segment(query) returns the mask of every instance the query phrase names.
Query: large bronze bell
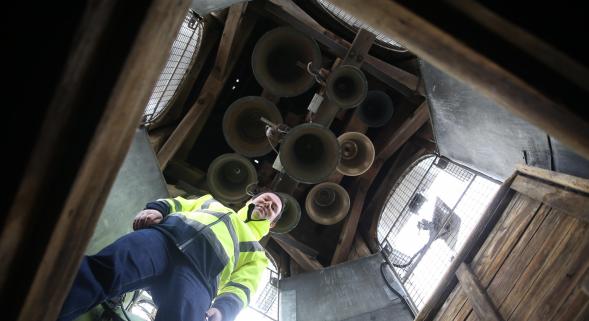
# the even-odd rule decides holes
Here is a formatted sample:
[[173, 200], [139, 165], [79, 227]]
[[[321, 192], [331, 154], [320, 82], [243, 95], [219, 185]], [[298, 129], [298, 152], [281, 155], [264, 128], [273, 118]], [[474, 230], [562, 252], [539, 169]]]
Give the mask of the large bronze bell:
[[254, 167], [246, 157], [233, 153], [228, 153], [215, 158], [211, 163], [207, 171], [207, 182], [210, 193], [219, 201], [227, 203], [237, 203], [243, 201], [249, 197], [245, 190], [249, 185], [257, 182], [257, 173]]
[[338, 172], [347, 176], [357, 176], [363, 174], [369, 169], [373, 162], [375, 157], [375, 149], [370, 139], [364, 134], [357, 132], [346, 132], [338, 137], [338, 141], [341, 149], [341, 159], [337, 167]]
[[281, 163], [285, 171], [290, 177], [299, 182], [313, 184], [324, 181], [335, 171], [340, 159], [340, 150], [338, 142], [334, 134], [328, 129], [320, 125], [311, 123], [305, 123], [292, 128], [285, 137], [281, 145], [279, 157]]
[[364, 73], [357, 67], [349, 65], [338, 66], [328, 77], [326, 84], [326, 93], [329, 100], [333, 102], [341, 108], [346, 109], [355, 107], [362, 103], [366, 97], [368, 85]]
[[335, 183], [329, 182], [324, 182], [313, 187], [308, 194], [305, 203], [305, 208], [310, 218], [316, 223], [324, 225], [330, 225], [335, 224], [342, 220], [348, 213], [350, 206], [350, 199], [346, 190], [341, 186]]
[[369, 127], [380, 127], [386, 124], [391, 118], [394, 112], [394, 106], [390, 97], [382, 91], [376, 90], [372, 90], [367, 93], [366, 99], [355, 111], [357, 116]]
[[[308, 90], [315, 83], [315, 79], [313, 75], [309, 73], [307, 69], [315, 71], [321, 68], [321, 52], [316, 42], [304, 34], [290, 27], [279, 27], [268, 32], [261, 37], [256, 44], [252, 56], [252, 67], [254, 75], [259, 84], [273, 94], [280, 97], [290, 97], [299, 95]], [[307, 65], [311, 63], [309, 67]]]
[[[271, 142], [266, 136], [265, 129], [266, 124], [260, 119], [263, 117], [275, 124], [281, 124], [283, 120], [279, 110], [273, 103], [263, 97], [255, 96], [247, 96], [239, 99], [232, 103], [224, 114], [222, 126], [225, 138], [230, 147], [236, 152], [247, 157], [257, 157], [265, 155], [272, 150]], [[275, 141], [272, 142], [275, 146]]]

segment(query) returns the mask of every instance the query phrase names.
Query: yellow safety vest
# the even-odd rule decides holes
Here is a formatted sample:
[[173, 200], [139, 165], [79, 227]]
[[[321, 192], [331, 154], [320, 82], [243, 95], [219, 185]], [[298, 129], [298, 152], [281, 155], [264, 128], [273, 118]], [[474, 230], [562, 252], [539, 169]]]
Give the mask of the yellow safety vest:
[[[262, 237], [268, 233], [270, 225], [269, 221], [252, 221], [245, 223], [249, 203], [236, 213], [236, 212], [217, 201], [210, 195], [206, 195], [197, 199], [185, 199], [181, 197], [170, 199], [163, 199], [158, 201], [165, 201], [170, 207], [170, 216], [177, 216], [202, 233], [213, 247], [217, 256], [226, 264], [217, 277], [217, 291], [214, 301], [226, 295], [240, 299], [241, 309], [249, 304], [250, 296], [255, 293], [261, 276], [268, 264], [264, 249], [258, 242]], [[178, 244], [181, 251], [192, 240], [187, 240], [182, 244]]]

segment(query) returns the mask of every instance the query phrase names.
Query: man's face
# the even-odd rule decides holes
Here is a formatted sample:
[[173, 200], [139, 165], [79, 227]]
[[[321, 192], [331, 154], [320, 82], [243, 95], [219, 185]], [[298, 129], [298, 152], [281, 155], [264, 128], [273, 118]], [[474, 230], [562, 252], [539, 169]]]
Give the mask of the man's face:
[[268, 193], [263, 193], [253, 199], [252, 202], [255, 206], [254, 213], [258, 212], [255, 219], [266, 219], [273, 223], [275, 219], [282, 210], [282, 204], [281, 200], [277, 195], [273, 193], [267, 192]]

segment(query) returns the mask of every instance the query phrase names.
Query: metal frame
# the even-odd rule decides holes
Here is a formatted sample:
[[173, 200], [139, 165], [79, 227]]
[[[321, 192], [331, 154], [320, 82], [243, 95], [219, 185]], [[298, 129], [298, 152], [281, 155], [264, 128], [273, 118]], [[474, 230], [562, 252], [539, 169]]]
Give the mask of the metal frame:
[[[168, 109], [172, 105], [185, 77], [190, 71], [198, 55], [203, 36], [204, 22], [202, 18], [192, 10], [189, 10], [186, 16], [171, 48], [169, 57], [153, 89], [150, 97], [146, 106], [142, 120], [143, 125], [149, 125], [155, 123], [163, 117]], [[186, 37], [186, 31], [190, 36]], [[186, 64], [186, 58], [190, 60]], [[193, 31], [187, 31], [189, 29]]]
[[353, 32], [357, 32], [361, 29], [365, 29], [376, 35], [376, 44], [385, 49], [401, 53], [405, 53], [409, 51], [396, 41], [369, 25], [355, 18], [354, 16], [343, 10], [328, 0], [313, 0], [314, 4], [338, 22]]
[[[391, 225], [387, 226], [388, 230], [384, 237], [378, 243], [379, 248], [393, 272], [393, 274], [403, 289], [405, 298], [415, 314], [419, 312], [419, 305], [425, 303], [425, 297], [421, 297], [419, 302], [415, 296], [420, 296], [417, 289], [412, 290], [408, 288], [408, 283], [413, 275], [417, 267], [428, 252], [433, 242], [440, 236], [440, 232], [449, 224], [451, 215], [447, 215], [444, 219], [440, 229], [436, 233], [434, 238], [430, 237], [430, 241], [423, 246], [409, 261], [406, 265], [402, 265], [392, 262], [394, 254], [394, 248], [390, 238], [396, 228], [398, 233], [405, 224], [401, 219], [409, 217], [408, 206], [419, 189], [427, 189], [434, 181], [438, 176], [438, 172], [432, 174], [433, 166], [439, 163], [442, 159], [448, 162], [448, 166], [454, 166], [448, 170], [448, 167], [438, 169], [437, 171], [443, 171], [458, 178], [466, 183], [455, 202], [450, 208], [449, 214], [454, 213], [462, 202], [469, 191], [473, 183], [479, 177], [493, 183], [497, 183], [497, 181], [489, 178], [488, 176], [477, 172], [467, 167], [435, 154], [429, 154], [421, 157], [412, 164], [403, 174], [391, 190], [385, 204], [388, 204], [391, 198], [400, 186], [404, 180], [420, 163], [433, 157], [433, 159], [425, 171], [414, 186], [410, 186], [411, 194], [404, 203]], [[458, 233], [449, 235], [456, 241]], [[477, 224], [472, 218], [468, 223], [473, 224]], [[388, 206], [384, 205], [383, 212], [387, 210]], [[457, 170], [462, 173], [452, 173]], [[380, 220], [379, 225], [383, 223]]]

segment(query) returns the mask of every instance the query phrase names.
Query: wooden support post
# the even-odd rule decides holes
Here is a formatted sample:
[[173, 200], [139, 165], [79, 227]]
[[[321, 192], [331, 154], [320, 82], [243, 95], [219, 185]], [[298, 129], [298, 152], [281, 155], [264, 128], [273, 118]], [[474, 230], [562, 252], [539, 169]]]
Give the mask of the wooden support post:
[[481, 285], [479, 280], [465, 263], [461, 263], [456, 272], [456, 275], [462, 288], [466, 294], [470, 303], [478, 318], [478, 320], [485, 321], [503, 321], [503, 319], [489, 297], [487, 293]]
[[242, 2], [234, 5], [230, 8], [225, 27], [227, 31], [234, 30], [235, 32], [224, 32], [221, 41], [217, 55], [217, 60], [213, 69], [203, 86], [199, 97], [179, 124], [168, 139], [157, 155], [160, 164], [160, 168], [165, 168], [167, 164], [183, 145], [189, 149], [192, 147], [210, 114], [223, 88], [229, 74], [236, 62], [234, 58], [238, 56], [249, 37], [254, 24], [254, 16], [245, 14], [247, 6], [247, 2]]
[[588, 297], [589, 295], [589, 269], [585, 274], [585, 275], [581, 283], [581, 289]]
[[305, 271], [310, 271], [319, 270], [324, 267], [316, 260], [308, 256], [300, 250], [286, 242], [280, 238], [273, 237], [276, 243], [280, 245], [289, 255], [292, 259], [296, 261]]
[[446, 2], [452, 6], [494, 33], [498, 36], [503, 38], [513, 45], [547, 65], [555, 72], [567, 79], [586, 91], [589, 91], [589, 70], [585, 67], [541, 39], [529, 33], [523, 29], [496, 14], [481, 4], [475, 1], [455, 0], [447, 0]]
[[334, 0], [333, 3], [344, 10], [354, 13], [356, 17], [371, 25], [393, 39], [397, 40], [409, 50], [441, 70], [466, 83], [495, 101], [514, 114], [541, 128], [580, 155], [589, 159], [589, 124], [564, 107], [549, 99], [530, 85], [479, 53], [471, 49], [454, 37], [443, 31], [400, 4], [387, 0], [369, 0], [360, 2], [340, 0]]
[[350, 211], [342, 229], [336, 249], [330, 264], [334, 265], [342, 262], [348, 257], [352, 242], [357, 229], [358, 223], [363, 210], [367, 191], [379, 172], [385, 161], [407, 142], [429, 119], [429, 114], [427, 105], [424, 101], [417, 109], [412, 116], [406, 120], [403, 124], [391, 137], [384, 146], [377, 146], [381, 149], [377, 151], [375, 160], [371, 168], [366, 172], [358, 177], [352, 185], [354, 188], [351, 196], [352, 202]]
[[574, 176], [556, 172], [544, 169], [521, 164], [517, 166], [517, 171], [525, 175], [537, 178], [545, 181], [559, 184], [567, 188], [575, 190], [580, 192], [589, 194], [589, 180], [582, 178]]
[[285, 234], [272, 234], [272, 238], [276, 240], [277, 239], [279, 239], [285, 243], [288, 244], [293, 247], [298, 249], [304, 253], [306, 255], [312, 258], [316, 258], [317, 254], [318, 256], [318, 251], [301, 242], [297, 240], [291, 235], [287, 233]]
[[582, 194], [556, 187], [542, 182], [538, 180], [523, 176], [517, 176], [514, 181], [511, 188], [521, 193], [546, 204], [554, 208], [562, 210], [563, 212], [586, 222], [589, 222], [589, 194]]
[[[50, 105], [46, 109], [46, 116], [14, 199], [6, 216], [0, 234], [0, 285], [4, 316], [9, 320], [31, 321], [55, 320], [78, 270], [80, 261], [93, 232], [111, 187], [128, 150], [148, 99], [166, 61], [171, 46], [188, 9], [190, 1], [175, 1], [158, 0], [150, 2], [129, 4], [118, 1], [100, 1], [87, 6], [87, 10], [80, 19], [72, 49], [67, 57], [55, 57], [54, 61], [64, 58], [63, 76], [56, 85]], [[112, 47], [113, 41], [120, 45]]]

